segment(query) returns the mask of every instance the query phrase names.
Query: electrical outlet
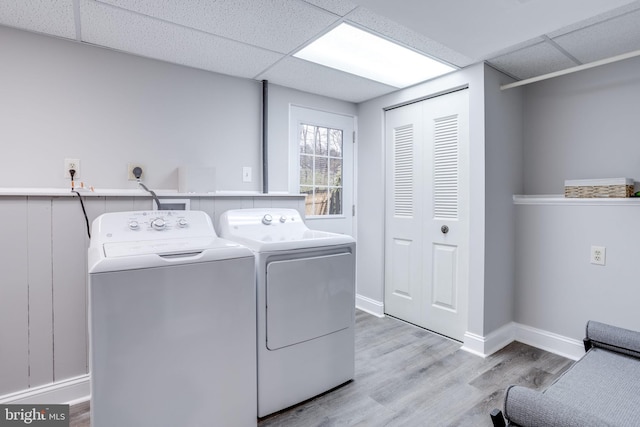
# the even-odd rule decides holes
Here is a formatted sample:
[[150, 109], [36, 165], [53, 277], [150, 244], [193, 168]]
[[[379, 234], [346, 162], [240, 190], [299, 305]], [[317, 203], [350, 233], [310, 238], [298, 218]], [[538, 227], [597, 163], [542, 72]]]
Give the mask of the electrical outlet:
[[128, 175], [128, 180], [131, 181], [136, 181], [137, 179], [133, 172], [133, 170], [137, 167], [141, 168], [143, 172], [140, 178], [142, 180], [144, 177], [146, 171], [146, 167], [143, 165], [139, 163], [128, 163], [127, 167]]
[[590, 260], [591, 264], [599, 265], [603, 265], [604, 267], [606, 260], [606, 248], [601, 246], [591, 246], [591, 255]]
[[64, 177], [68, 179], [72, 179], [71, 178], [69, 171], [70, 169], [74, 169], [76, 171], [74, 176], [74, 180], [77, 180], [80, 176], [80, 161], [79, 159], [75, 159], [65, 158], [64, 161]]

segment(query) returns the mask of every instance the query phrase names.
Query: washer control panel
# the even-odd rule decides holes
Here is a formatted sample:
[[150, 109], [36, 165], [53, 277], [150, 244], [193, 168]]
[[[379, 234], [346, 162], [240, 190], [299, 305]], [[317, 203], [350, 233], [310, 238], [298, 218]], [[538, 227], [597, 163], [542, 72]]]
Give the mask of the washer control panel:
[[140, 231], [146, 228], [158, 231], [168, 230], [172, 228], [185, 228], [189, 226], [189, 220], [182, 211], [153, 211], [151, 212], [132, 212], [131, 216], [128, 220], [128, 228], [133, 231]]
[[104, 214], [94, 221], [94, 231], [97, 227], [98, 233], [91, 238], [106, 242], [144, 241], [149, 240], [179, 238], [186, 238], [204, 236], [216, 236], [210, 217], [205, 212], [199, 211], [134, 211], [130, 212], [117, 212]]

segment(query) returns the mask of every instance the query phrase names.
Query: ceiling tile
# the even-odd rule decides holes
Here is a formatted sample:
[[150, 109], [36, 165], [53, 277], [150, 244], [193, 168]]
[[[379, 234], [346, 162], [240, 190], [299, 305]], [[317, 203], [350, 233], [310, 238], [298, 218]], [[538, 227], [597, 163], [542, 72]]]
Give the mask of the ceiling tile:
[[81, 0], [82, 34], [83, 41], [139, 55], [239, 77], [251, 78], [282, 57], [282, 55], [180, 26], [116, 8], [89, 0]]
[[605, 12], [635, 2], [632, 0], [538, 0], [534, 1], [508, 0], [466, 0], [446, 1], [404, 0], [397, 2], [386, 0], [353, 0], [354, 2], [443, 44], [475, 60], [482, 60], [490, 57], [492, 53], [545, 34]]
[[488, 62], [497, 69], [501, 70], [514, 77], [520, 79], [524, 79], [568, 68], [578, 65], [549, 43], [543, 42], [526, 48], [491, 59]]
[[622, 15], [640, 9], [640, 0], [638, 0], [623, 6], [589, 18], [571, 25], [562, 28], [556, 31], [548, 33], [547, 36], [552, 39], [559, 36], [605, 21]]
[[326, 27], [337, 21], [339, 17], [303, 1], [281, 0], [258, 1], [252, 0], [180, 0], [100, 0], [103, 2], [145, 15], [199, 30], [212, 34], [282, 53], [288, 53], [325, 31]]
[[0, 1], [0, 24], [18, 28], [66, 38], [76, 39], [76, 32], [73, 0], [61, 0], [57, 1], [45, 0], [21, 0], [17, 1]]
[[332, 69], [293, 57], [287, 57], [258, 77], [258, 79], [266, 79], [271, 83], [346, 101], [357, 103], [396, 91], [397, 88], [379, 83], [347, 73]]
[[336, 14], [340, 16], [344, 16], [353, 10], [358, 6], [350, 1], [344, 0], [303, 0], [306, 2], [314, 5], [330, 12]]
[[492, 53], [492, 54], [488, 55], [488, 58], [495, 58], [500, 57], [513, 52], [518, 51], [522, 49], [536, 45], [545, 41], [545, 38], [541, 37], [537, 37], [526, 41]]
[[439, 59], [458, 67], [463, 67], [472, 64], [473, 60], [423, 35], [409, 29], [397, 23], [372, 12], [365, 8], [360, 7], [347, 16], [347, 20], [406, 46], [427, 54], [437, 59]]
[[640, 49], [640, 10], [635, 11], [558, 37], [553, 39], [557, 44], [579, 60], [585, 63], [611, 57]]

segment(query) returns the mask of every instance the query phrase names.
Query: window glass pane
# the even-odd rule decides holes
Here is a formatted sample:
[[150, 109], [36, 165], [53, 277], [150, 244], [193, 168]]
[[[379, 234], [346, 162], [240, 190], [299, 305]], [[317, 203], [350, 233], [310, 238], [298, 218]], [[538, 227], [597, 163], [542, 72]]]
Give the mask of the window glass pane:
[[308, 215], [313, 215], [313, 187], [302, 187], [301, 185], [300, 189], [300, 193], [306, 195], [305, 200], [305, 214]]
[[299, 131], [299, 158], [300, 174], [299, 179], [300, 193], [306, 195], [305, 206], [306, 215], [339, 215], [343, 214], [342, 198], [343, 194], [343, 131], [339, 129], [334, 129], [306, 124], [301, 124]]
[[315, 180], [314, 185], [321, 185], [325, 186], [328, 185], [328, 159], [325, 157], [321, 157], [315, 156], [315, 164], [314, 168], [315, 172]]
[[334, 129], [329, 129], [329, 155], [332, 157], [342, 157], [343, 134], [342, 130]]
[[300, 153], [309, 154], [313, 154], [314, 150], [315, 130], [315, 126], [303, 124], [300, 127], [300, 136], [299, 141], [300, 149]]
[[301, 186], [313, 186], [313, 156], [300, 154], [300, 159], [300, 182], [299, 182]]
[[334, 186], [342, 186], [342, 159], [329, 159], [329, 177], [330, 175], [329, 185]]
[[327, 215], [328, 213], [329, 196], [329, 192], [327, 187], [316, 187], [314, 193], [314, 207], [313, 211], [314, 211], [313, 215]]
[[342, 187], [338, 188], [332, 188], [330, 191], [330, 197], [329, 206], [330, 204], [329, 214], [336, 215], [342, 214]]
[[315, 150], [316, 148], [315, 155], [327, 155], [328, 149], [328, 128], [316, 127], [316, 145]]

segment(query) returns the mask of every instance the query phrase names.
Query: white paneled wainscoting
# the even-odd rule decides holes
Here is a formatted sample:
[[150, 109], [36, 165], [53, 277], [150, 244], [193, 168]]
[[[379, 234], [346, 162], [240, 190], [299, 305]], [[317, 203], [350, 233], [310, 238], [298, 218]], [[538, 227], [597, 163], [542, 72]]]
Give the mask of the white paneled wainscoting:
[[[89, 395], [87, 300], [87, 252], [89, 241], [85, 219], [78, 197], [67, 191], [55, 190], [0, 189], [0, 379], [0, 403], [67, 403], [86, 399]], [[298, 209], [304, 216], [304, 196], [297, 195], [244, 193], [223, 195], [169, 193], [158, 192], [159, 197], [190, 199], [190, 209], [206, 211], [216, 224], [220, 214], [229, 209], [261, 207], [282, 207]], [[152, 209], [151, 197], [140, 191], [83, 194], [89, 225], [99, 215], [108, 212]]]

